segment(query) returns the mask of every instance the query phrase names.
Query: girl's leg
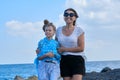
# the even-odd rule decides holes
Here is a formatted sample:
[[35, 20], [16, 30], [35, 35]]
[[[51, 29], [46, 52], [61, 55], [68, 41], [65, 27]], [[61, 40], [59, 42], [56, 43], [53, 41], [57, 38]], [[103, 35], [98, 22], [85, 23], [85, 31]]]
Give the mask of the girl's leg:
[[38, 66], [38, 80], [48, 80], [48, 78], [46, 70], [46, 63], [45, 62], [41, 62]]
[[51, 63], [50, 68], [50, 80], [58, 80], [60, 77], [60, 71], [59, 64], [56, 63], [56, 64]]

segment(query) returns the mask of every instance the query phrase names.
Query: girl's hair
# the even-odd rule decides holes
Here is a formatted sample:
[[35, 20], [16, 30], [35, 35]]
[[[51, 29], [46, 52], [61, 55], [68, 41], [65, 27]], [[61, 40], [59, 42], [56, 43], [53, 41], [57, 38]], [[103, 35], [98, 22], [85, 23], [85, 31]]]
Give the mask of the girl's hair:
[[[69, 8], [65, 10], [64, 13], [66, 13], [66, 11], [73, 11], [75, 15], [76, 18], [78, 18], [79, 17], [76, 11], [72, 8]], [[76, 24], [76, 20], [73, 22], [74, 27]]]
[[45, 28], [51, 26], [52, 26], [54, 31], [56, 31], [56, 28], [53, 23], [50, 23], [46, 18], [44, 21], [43, 30], [45, 33]]

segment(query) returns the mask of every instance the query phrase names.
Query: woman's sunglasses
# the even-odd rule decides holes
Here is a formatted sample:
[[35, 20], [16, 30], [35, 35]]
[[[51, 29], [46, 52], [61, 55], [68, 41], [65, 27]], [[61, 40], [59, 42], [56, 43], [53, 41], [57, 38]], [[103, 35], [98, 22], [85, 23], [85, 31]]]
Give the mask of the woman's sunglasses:
[[64, 13], [64, 17], [68, 17], [68, 16], [72, 17], [76, 15], [73, 13]]

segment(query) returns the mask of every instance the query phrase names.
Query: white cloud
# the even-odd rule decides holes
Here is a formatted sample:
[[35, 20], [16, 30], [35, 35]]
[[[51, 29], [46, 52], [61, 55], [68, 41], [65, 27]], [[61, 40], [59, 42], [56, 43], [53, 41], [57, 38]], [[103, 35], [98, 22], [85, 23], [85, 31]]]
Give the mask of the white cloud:
[[63, 14], [62, 12], [59, 16], [59, 20], [54, 24], [56, 24], [56, 28], [64, 25], [65, 23], [63, 16]]
[[111, 45], [112, 44], [103, 40], [97, 40], [95, 41], [91, 42], [93, 41], [89, 42], [87, 42], [87, 47], [91, 49], [92, 50], [100, 51], [100, 50], [104, 48], [102, 47], [107, 47]]
[[89, 16], [92, 20], [94, 18], [95, 14], [92, 10], [89, 14]]
[[44, 31], [42, 31], [43, 22], [21, 22], [16, 20], [12, 20], [7, 22], [5, 23], [7, 24], [5, 24], [7, 28], [7, 32], [11, 35], [18, 36], [29, 37], [37, 34]]
[[[79, 14], [81, 22], [81, 24], [88, 24], [90, 26], [94, 26], [94, 24], [99, 25], [102, 27], [102, 26], [109, 25], [109, 26], [112, 25], [120, 24], [119, 22], [120, 20], [120, 1], [118, 0], [66, 0], [66, 5], [65, 3], [66, 8], [71, 7], [75, 9], [76, 9], [76, 10]], [[119, 28], [117, 27], [116, 27], [110, 26], [117, 29]]]
[[66, 0], [66, 7], [70, 7], [71, 4], [73, 6], [71, 7], [76, 7], [77, 9], [78, 5], [80, 7], [86, 7], [87, 5], [87, 4], [86, 0]]
[[[90, 42], [85, 43], [87, 44], [86, 47], [86, 55], [88, 58], [88, 60], [93, 60], [91, 61], [98, 60], [119, 60], [120, 59], [119, 56], [120, 56], [119, 53], [119, 42], [115, 42], [100, 40], [95, 40], [97, 41], [94, 40]], [[114, 56], [116, 57], [113, 57]]]

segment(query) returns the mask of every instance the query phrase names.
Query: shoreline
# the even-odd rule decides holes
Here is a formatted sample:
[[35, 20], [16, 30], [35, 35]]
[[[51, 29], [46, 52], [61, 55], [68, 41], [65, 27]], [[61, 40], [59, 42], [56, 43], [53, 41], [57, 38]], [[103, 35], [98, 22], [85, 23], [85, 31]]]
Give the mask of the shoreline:
[[[93, 71], [88, 73], [87, 73], [83, 76], [83, 80], [120, 80], [120, 68], [112, 69], [108, 67], [103, 68], [100, 72]], [[34, 75], [29, 77], [26, 79], [25, 79], [18, 75], [16, 75], [14, 79], [15, 80], [37, 80], [37, 76]], [[57, 79], [60, 80], [64, 80], [61, 78]]]
[[[119, 62], [120, 60], [97, 60], [95, 61], [91, 60], [89, 61], [85, 61], [89, 63], [90, 62], [112, 62], [110, 61], [115, 62]], [[35, 64], [31, 62], [32, 63], [0, 63], [0, 65], [18, 65], [31, 64]]]

